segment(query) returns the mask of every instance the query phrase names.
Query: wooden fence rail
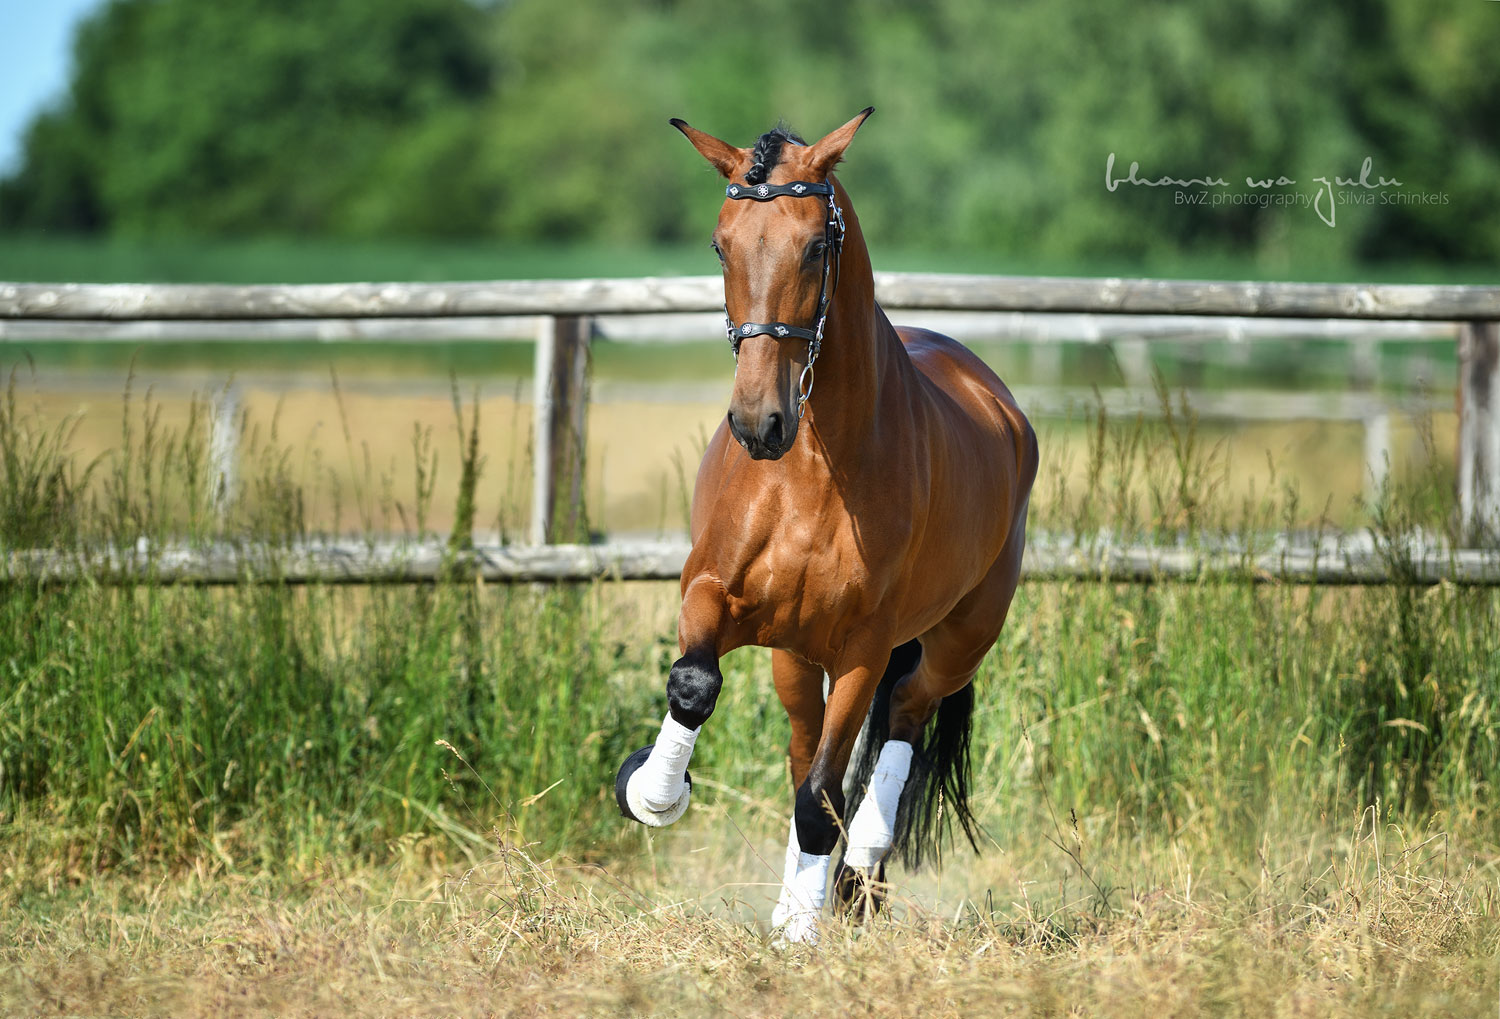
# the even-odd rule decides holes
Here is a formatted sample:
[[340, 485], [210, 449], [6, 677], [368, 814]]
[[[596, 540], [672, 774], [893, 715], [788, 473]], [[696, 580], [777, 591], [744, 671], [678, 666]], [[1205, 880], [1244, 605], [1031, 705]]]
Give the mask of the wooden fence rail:
[[[1436, 320], [1261, 318], [1242, 316], [1065, 313], [1009, 311], [951, 311], [927, 309], [897, 309], [902, 324], [927, 327], [962, 340], [993, 342], [1113, 344], [1122, 340], [1160, 340], [1178, 343], [1241, 343], [1288, 336], [1369, 344], [1393, 341], [1455, 343], [1458, 323]], [[493, 342], [534, 340], [544, 316], [505, 316], [129, 320], [125, 319], [0, 318], [0, 340], [47, 342], [285, 342], [456, 341]], [[593, 338], [626, 343], [667, 344], [721, 339], [724, 326], [723, 308], [714, 311], [589, 315]]]
[[[431, 283], [376, 283], [284, 285], [208, 285], [0, 283], [0, 323], [76, 323], [81, 332], [99, 322], [275, 322], [283, 329], [289, 320], [353, 322], [388, 319], [461, 321], [494, 316], [543, 316], [533, 390], [538, 394], [537, 502], [533, 538], [539, 543], [557, 540], [559, 520], [572, 527], [576, 514], [561, 513], [581, 486], [581, 402], [588, 392], [588, 316], [710, 312], [722, 308], [722, 282], [719, 276], [694, 277]], [[1458, 495], [1463, 520], [1473, 533], [1500, 531], [1500, 286], [1353, 284], [1062, 278], [876, 273], [876, 297], [889, 311], [910, 310], [1152, 316], [1170, 315], [1458, 323], [1459, 384]]]
[[[309, 584], [421, 584], [457, 577], [497, 584], [536, 582], [587, 582], [595, 580], [678, 580], [690, 547], [685, 540], [582, 545], [481, 545], [456, 556], [441, 542], [372, 544], [364, 542], [305, 544], [285, 548], [231, 547], [100, 550], [90, 554], [28, 549], [0, 557], [0, 583], [68, 584], [85, 581], [117, 585], [147, 582], [213, 586], [248, 583]], [[1037, 540], [1027, 546], [1022, 572], [1032, 580], [1128, 583], [1234, 581], [1266, 584], [1377, 585], [1386, 584], [1500, 586], [1500, 550], [1405, 549], [1389, 556], [1372, 547], [1293, 545], [1257, 552], [1235, 549], [1078, 544], [1068, 541]]]
[[[431, 283], [369, 283], [288, 285], [0, 283], [0, 318], [134, 320], [443, 317], [564, 314], [583, 315], [713, 311], [724, 305], [720, 276]], [[876, 298], [886, 309], [911, 309], [1111, 314], [1167, 314], [1391, 320], [1500, 321], [1500, 286], [1248, 282], [876, 273]]]

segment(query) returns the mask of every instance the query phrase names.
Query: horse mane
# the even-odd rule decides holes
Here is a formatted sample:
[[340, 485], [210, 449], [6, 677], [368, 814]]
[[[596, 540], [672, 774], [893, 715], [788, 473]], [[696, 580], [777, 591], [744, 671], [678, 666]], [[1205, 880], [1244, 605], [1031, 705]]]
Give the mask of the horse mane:
[[798, 145], [806, 145], [805, 141], [783, 122], [779, 121], [774, 128], [760, 136], [753, 149], [751, 166], [745, 175], [746, 184], [764, 184], [770, 173], [779, 162], [783, 145], [787, 140]]

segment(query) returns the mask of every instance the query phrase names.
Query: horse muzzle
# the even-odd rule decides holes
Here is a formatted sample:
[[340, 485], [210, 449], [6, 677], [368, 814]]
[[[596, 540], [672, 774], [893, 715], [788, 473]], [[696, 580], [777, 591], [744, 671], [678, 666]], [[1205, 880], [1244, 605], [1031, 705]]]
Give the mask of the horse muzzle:
[[798, 423], [795, 416], [777, 411], [755, 417], [742, 414], [737, 415], [732, 408], [728, 414], [728, 423], [732, 435], [754, 460], [778, 460], [791, 448], [796, 436]]

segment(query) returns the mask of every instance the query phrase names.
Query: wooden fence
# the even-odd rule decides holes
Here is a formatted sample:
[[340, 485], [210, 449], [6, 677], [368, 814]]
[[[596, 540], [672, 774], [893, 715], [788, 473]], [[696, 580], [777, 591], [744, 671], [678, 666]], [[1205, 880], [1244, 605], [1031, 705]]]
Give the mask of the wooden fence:
[[[596, 544], [510, 545], [484, 544], [455, 553], [442, 542], [308, 542], [287, 547], [171, 546], [61, 553], [49, 550], [29, 550], [0, 557], [0, 583], [65, 584], [87, 579], [102, 584], [172, 583], [211, 586], [251, 583], [300, 584], [422, 584], [452, 578], [490, 583], [581, 582], [604, 579], [678, 580], [690, 547], [684, 539]], [[1366, 586], [1384, 584], [1500, 586], [1500, 550], [1450, 549], [1416, 544], [1380, 548], [1369, 541], [1288, 543], [1272, 536], [1261, 549], [1227, 546], [1150, 547], [1078, 542], [1044, 536], [1028, 538], [1022, 574], [1030, 580], [1150, 583], [1161, 581], [1275, 583]]]
[[[432, 336], [435, 322], [477, 339], [484, 331], [480, 323], [510, 316], [538, 316], [534, 385], [536, 478], [532, 538], [539, 545], [572, 531], [581, 483], [584, 417], [587, 394], [591, 317], [715, 312], [722, 309], [722, 282], [719, 276], [693, 277], [411, 284], [205, 285], [0, 283], [0, 338], [49, 337], [144, 340], [227, 330], [237, 336], [288, 336], [312, 327], [324, 338], [387, 336], [401, 323]], [[1456, 324], [1459, 372], [1458, 496], [1461, 514], [1472, 529], [1494, 531], [1500, 519], [1500, 286], [1220, 282], [877, 273], [876, 296], [886, 310], [1129, 316], [1179, 316]]]

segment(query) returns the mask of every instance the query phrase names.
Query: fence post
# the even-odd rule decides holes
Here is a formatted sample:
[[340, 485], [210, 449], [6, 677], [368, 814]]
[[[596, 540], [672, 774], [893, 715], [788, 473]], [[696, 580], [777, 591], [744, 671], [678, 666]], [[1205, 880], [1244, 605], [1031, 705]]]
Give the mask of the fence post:
[[534, 481], [530, 537], [533, 544], [586, 540], [587, 523], [583, 503], [586, 421], [590, 366], [591, 320], [582, 316], [543, 316], [539, 321], [534, 374]]
[[1372, 507], [1381, 496], [1387, 480], [1390, 466], [1390, 415], [1386, 412], [1381, 412], [1365, 418], [1363, 422], [1364, 430], [1365, 491], [1367, 499]]
[[1117, 364], [1127, 384], [1144, 388], [1152, 385], [1153, 373], [1153, 360], [1149, 342], [1143, 339], [1133, 338], [1111, 340], [1110, 345], [1114, 352]]
[[210, 476], [213, 485], [212, 501], [217, 519], [222, 524], [236, 493], [238, 482], [237, 466], [238, 424], [240, 413], [240, 393], [238, 383], [231, 382], [224, 387], [213, 400], [209, 447]]
[[1458, 496], [1461, 524], [1470, 534], [1500, 531], [1500, 323], [1493, 321], [1467, 321], [1462, 323], [1459, 336], [1459, 363]]

